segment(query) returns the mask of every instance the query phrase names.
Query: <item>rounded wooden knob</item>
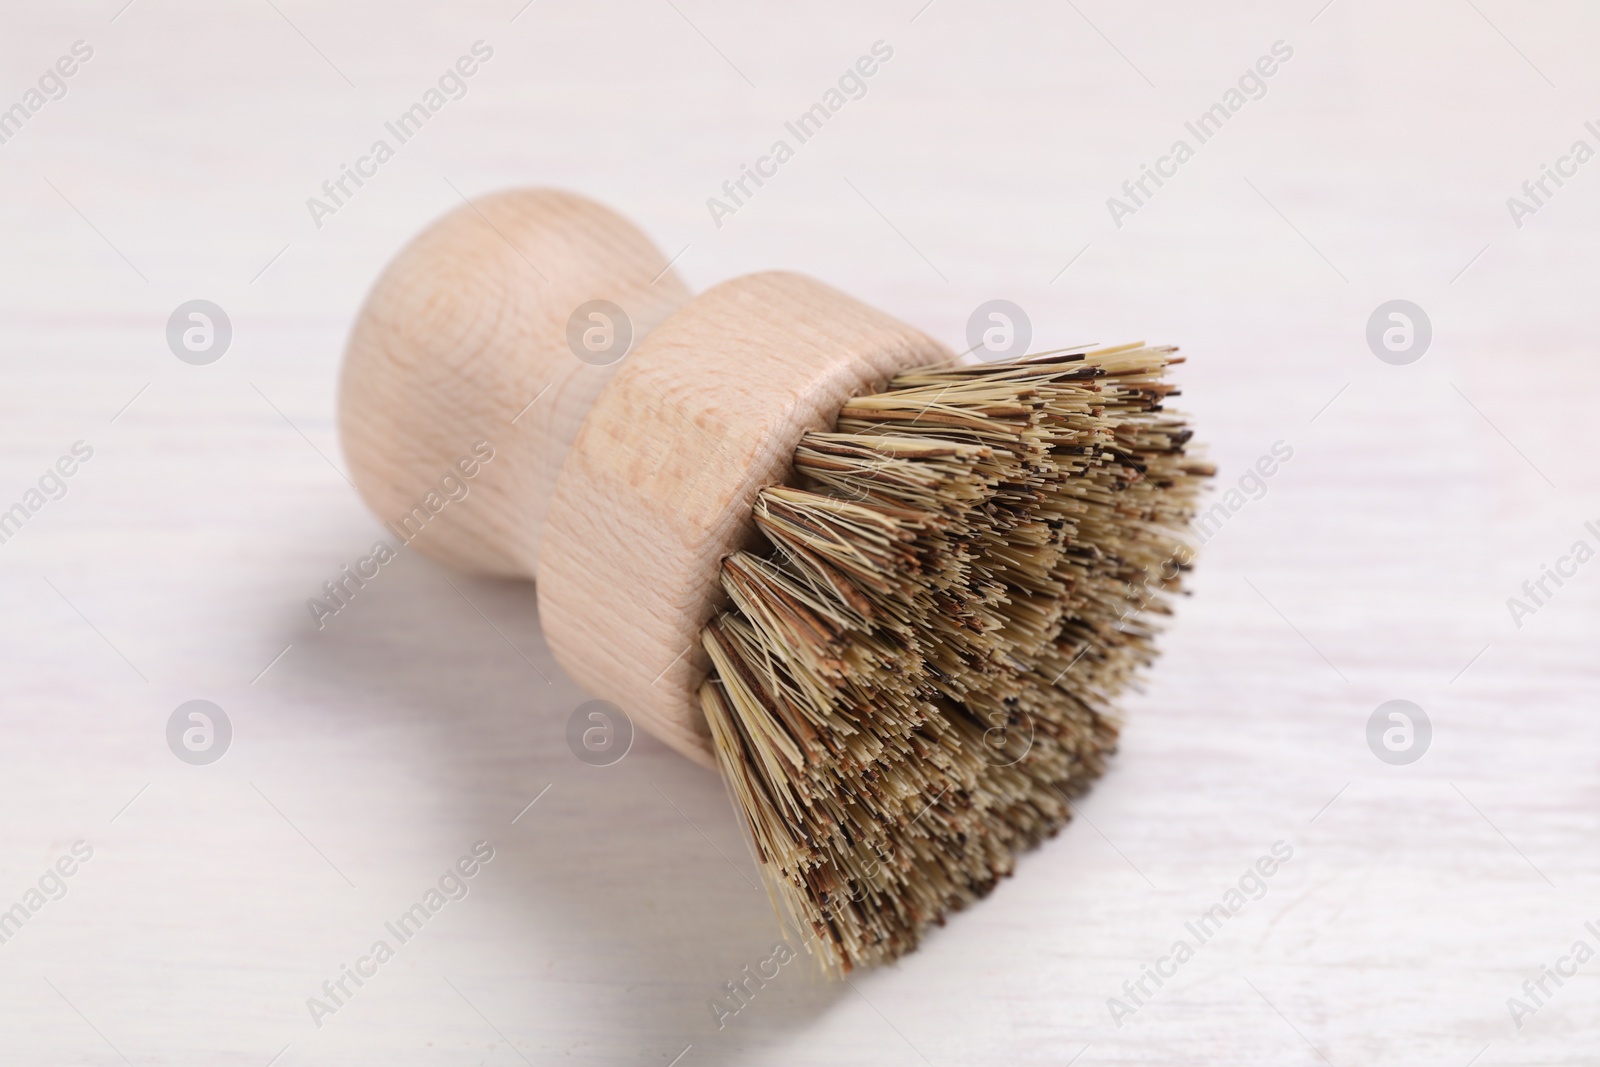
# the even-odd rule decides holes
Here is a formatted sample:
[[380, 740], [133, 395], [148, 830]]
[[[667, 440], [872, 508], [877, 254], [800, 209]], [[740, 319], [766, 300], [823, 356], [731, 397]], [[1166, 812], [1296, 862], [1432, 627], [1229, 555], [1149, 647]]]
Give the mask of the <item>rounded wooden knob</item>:
[[[340, 386], [339, 417], [342, 442], [357, 487], [372, 510], [410, 545], [452, 567], [479, 573], [532, 578], [537, 573], [544, 524], [563, 459], [595, 398], [617, 369], [617, 364], [579, 359], [567, 342], [567, 326], [576, 308], [603, 299], [626, 309], [635, 334], [643, 334], [689, 297], [687, 291], [651, 240], [619, 214], [581, 197], [554, 190], [516, 190], [483, 197], [444, 216], [409, 243], [379, 277], [360, 312], [347, 348]], [[476, 473], [466, 478], [463, 459]]]
[[[544, 634], [559, 663], [586, 691], [616, 703], [671, 747], [711, 767], [710, 737], [695, 693], [709, 666], [698, 633], [724, 599], [718, 580], [720, 560], [757, 540], [751, 507], [760, 488], [789, 480], [791, 455], [805, 432], [830, 428], [847, 398], [882, 387], [897, 371], [950, 358], [949, 350], [916, 330], [808, 277], [771, 272], [728, 281], [692, 300], [649, 238], [610, 210], [570, 194], [533, 189], [487, 197], [445, 216], [407, 246], [374, 285], [350, 341], [340, 388], [341, 433], [355, 481], [370, 506], [397, 534], [444, 563], [476, 572], [536, 578]], [[572, 339], [574, 313], [600, 299], [623, 310], [635, 337], [631, 352], [610, 366], [587, 363]], [[456, 466], [482, 442], [494, 457], [467, 483]], [[467, 490], [458, 501], [438, 491], [443, 477]]]

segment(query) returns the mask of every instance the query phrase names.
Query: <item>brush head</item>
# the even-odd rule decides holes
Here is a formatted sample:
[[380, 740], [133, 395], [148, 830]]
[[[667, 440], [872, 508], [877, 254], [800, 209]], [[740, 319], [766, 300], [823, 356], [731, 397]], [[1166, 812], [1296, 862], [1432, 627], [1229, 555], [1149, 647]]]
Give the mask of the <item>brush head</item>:
[[846, 402], [833, 432], [807, 433], [793, 456], [798, 484], [762, 490], [753, 511], [766, 548], [734, 553], [722, 563], [722, 584], [733, 606], [705, 628], [701, 639], [714, 669], [698, 692], [720, 765], [749, 829], [775, 902], [835, 973], [894, 958], [916, 947], [928, 926], [988, 893], [1022, 850], [1055, 833], [1071, 816], [1069, 801], [1099, 775], [1118, 735], [1113, 701], [1153, 656], [1154, 619], [1166, 613], [1192, 553], [1183, 535], [1209, 465], [1185, 454], [1191, 431], [1162, 403], [1175, 389], [1162, 377], [1175, 349], [1132, 345], [993, 365], [945, 365], [900, 373], [885, 391]]

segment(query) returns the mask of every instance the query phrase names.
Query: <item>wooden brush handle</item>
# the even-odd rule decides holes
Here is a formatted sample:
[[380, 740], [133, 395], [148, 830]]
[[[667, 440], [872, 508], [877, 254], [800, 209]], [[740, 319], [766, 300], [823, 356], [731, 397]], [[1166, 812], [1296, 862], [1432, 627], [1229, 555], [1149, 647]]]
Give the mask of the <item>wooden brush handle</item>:
[[[381, 519], [403, 513], [478, 439], [496, 450], [465, 498], [435, 515], [414, 544], [447, 564], [481, 572], [535, 578], [544, 634], [558, 662], [584, 689], [621, 707], [667, 744], [709, 767], [709, 735], [695, 694], [709, 667], [698, 633], [723, 601], [718, 572], [724, 556], [757, 540], [751, 509], [758, 489], [790, 480], [792, 451], [806, 431], [830, 428], [849, 397], [880, 389], [900, 370], [952, 358], [946, 348], [909, 326], [805, 276], [783, 273], [745, 275], [690, 300], [658, 250], [627, 221], [588, 200], [550, 191], [519, 191], [486, 198], [446, 216], [404, 249], [374, 287], [351, 338], [341, 386], [341, 430], [357, 486]], [[592, 367], [577, 358], [567, 344], [567, 320], [579, 305], [600, 297], [625, 309], [643, 340], [615, 367]], [[510, 422], [546, 386], [537, 403]]]
[[688, 299], [689, 293], [651, 241], [627, 220], [589, 200], [559, 191], [533, 190], [498, 193], [457, 209], [431, 225], [400, 252], [372, 288], [348, 342], [339, 394], [341, 440], [358, 488], [374, 513], [397, 525], [479, 440], [488, 441], [497, 454], [460, 499], [427, 520], [414, 546], [452, 567], [478, 573], [532, 578], [537, 572], [542, 531], [563, 459], [594, 399], [618, 367], [586, 364], [574, 356], [566, 340], [567, 322], [576, 306], [599, 297], [625, 307], [643, 332]]

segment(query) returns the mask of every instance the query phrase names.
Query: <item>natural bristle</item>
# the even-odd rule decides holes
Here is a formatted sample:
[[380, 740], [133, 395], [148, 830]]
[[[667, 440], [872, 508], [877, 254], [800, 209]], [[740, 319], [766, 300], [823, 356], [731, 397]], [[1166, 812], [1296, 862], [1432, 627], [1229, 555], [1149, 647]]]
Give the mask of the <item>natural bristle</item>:
[[734, 605], [701, 634], [714, 670], [699, 692], [720, 766], [746, 820], [774, 901], [834, 973], [894, 958], [916, 947], [927, 926], [984, 895], [1013, 868], [1016, 853], [1055, 833], [1072, 815], [1068, 801], [1100, 774], [1118, 733], [1112, 702], [1154, 654], [1152, 618], [1165, 613], [1192, 551], [1184, 534], [1208, 465], [1184, 454], [1190, 433], [1180, 415], [1163, 410], [1174, 349], [1131, 345], [999, 364], [934, 366], [900, 374], [884, 392], [848, 401], [833, 432], [807, 434], [793, 455], [798, 485], [769, 487], [757, 498], [755, 518], [772, 551], [734, 554], [724, 562], [722, 583]]

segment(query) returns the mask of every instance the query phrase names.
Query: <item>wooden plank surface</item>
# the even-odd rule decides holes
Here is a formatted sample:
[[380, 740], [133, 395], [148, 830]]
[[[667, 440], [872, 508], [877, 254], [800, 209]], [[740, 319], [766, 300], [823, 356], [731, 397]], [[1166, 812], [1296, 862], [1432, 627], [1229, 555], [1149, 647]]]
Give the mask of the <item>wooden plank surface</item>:
[[[829, 4], [782, 10], [728, 3], [243, 4], [101, 0], [78, 5], [14, 2], [0, 16], [0, 109], [20, 101], [81, 40], [90, 51], [0, 147], [0, 510], [22, 502], [27, 520], [0, 547], [0, 906], [40, 904], [0, 947], [0, 1061], [22, 1064], [958, 1064], [1572, 1064], [1592, 1062], [1600, 1025], [1600, 958], [1533, 1000], [1522, 989], [1600, 929], [1600, 728], [1594, 720], [1600, 564], [1583, 563], [1519, 620], [1506, 604], [1600, 525], [1593, 418], [1598, 163], [1572, 156], [1575, 141], [1600, 150], [1594, 14], [1577, 5], [1151, 4]], [[405, 550], [320, 629], [305, 604], [382, 534], [343, 476], [333, 417], [339, 352], [364, 290], [395, 248], [462, 197], [521, 183], [561, 185], [614, 204], [650, 232], [696, 289], [753, 269], [801, 269], [961, 348], [972, 308], [1000, 296], [1027, 309], [1037, 346], [1144, 338], [1183, 345], [1185, 400], [1240, 506], [1218, 524], [1146, 689], [1131, 699], [1122, 751], [1069, 828], [899, 966], [826, 986], [793, 961], [719, 1026], [709, 1002], [774, 955], [775, 924], [719, 780], [644, 736], [612, 767], [585, 766], [563, 741], [579, 693], [548, 657], [529, 585], [462, 579]], [[331, 214], [306, 206], [481, 40], [493, 54]], [[175, 359], [164, 332], [174, 308], [196, 298], [224, 307], [234, 332], [224, 357], [201, 367]], [[167, 747], [168, 717], [195, 698], [224, 708], [234, 735], [220, 762], [192, 767]], [[1373, 309], [1400, 298], [1426, 310], [1433, 342], [1414, 364], [1381, 363], [1364, 338]], [[1367, 746], [1368, 717], [1391, 698], [1425, 708], [1433, 740], [1417, 763], [1386, 765]], [[482, 840], [494, 853], [412, 939], [385, 930]], [[1203, 946], [1188, 929], [1281, 840], [1294, 854]], [[892, 53], [804, 144], [786, 129], [881, 40]], [[395, 954], [316, 1022], [306, 1002], [382, 938]], [[706, 206], [782, 138], [794, 154], [730, 214]], [[1182, 940], [1194, 951], [1149, 997], [1123, 992]], [[1260, 486], [1240, 478], [1279, 441], [1294, 453]], [[80, 441], [93, 454], [59, 482], [41, 478]], [[1220, 102], [1229, 118], [1202, 142], [1187, 126]], [[1271, 77], [1240, 79], [1283, 41]], [[1143, 163], [1171, 174], [1131, 197]]]

